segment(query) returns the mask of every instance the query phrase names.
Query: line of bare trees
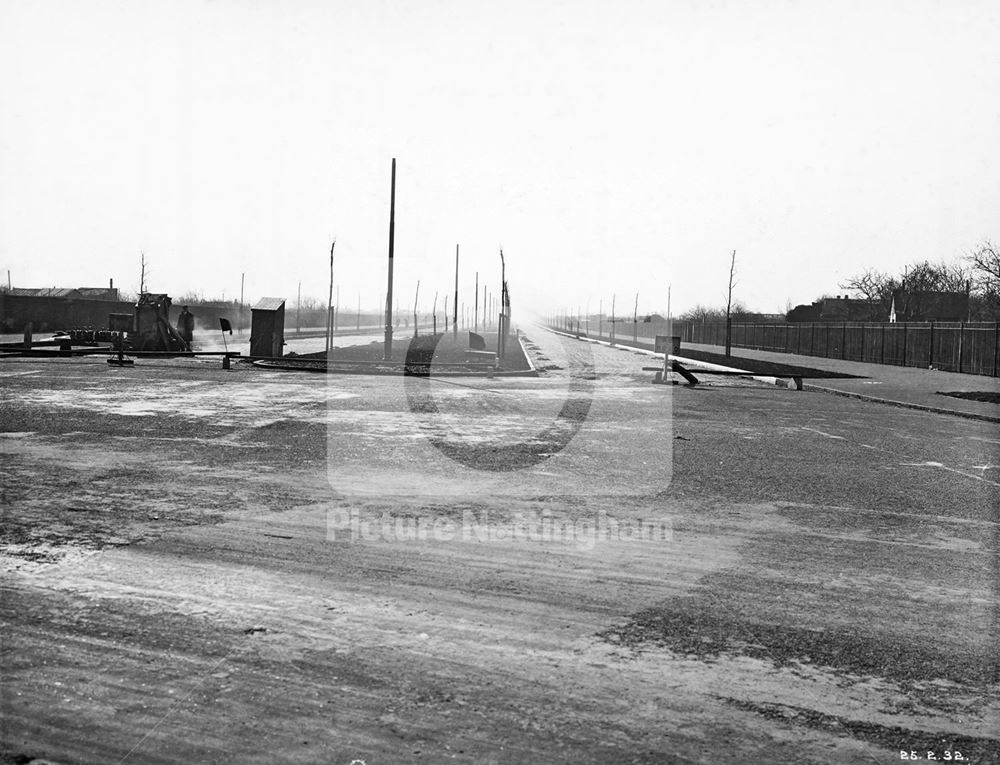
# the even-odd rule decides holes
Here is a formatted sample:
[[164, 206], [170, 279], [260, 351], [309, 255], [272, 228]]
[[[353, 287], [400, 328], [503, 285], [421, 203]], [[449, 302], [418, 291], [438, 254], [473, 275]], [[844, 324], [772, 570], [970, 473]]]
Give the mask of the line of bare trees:
[[938, 262], [920, 261], [905, 266], [901, 274], [891, 274], [870, 268], [841, 282], [840, 288], [853, 291], [855, 298], [865, 300], [871, 305], [873, 315], [887, 316], [894, 298], [897, 299], [897, 311], [904, 307], [898, 304], [899, 299], [918, 300], [921, 294], [938, 292], [967, 293], [969, 297], [969, 319], [973, 321], [1000, 321], [1000, 250], [989, 240], [985, 240], [975, 249], [956, 261], [942, 261]]

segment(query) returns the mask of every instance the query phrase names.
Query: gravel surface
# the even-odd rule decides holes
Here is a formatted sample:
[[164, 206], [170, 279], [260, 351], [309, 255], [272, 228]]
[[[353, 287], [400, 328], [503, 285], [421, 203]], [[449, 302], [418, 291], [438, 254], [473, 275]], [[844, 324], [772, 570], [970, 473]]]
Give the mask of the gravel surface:
[[887, 763], [914, 749], [984, 763], [1000, 761], [998, 569], [1000, 486], [1000, 438], [995, 425], [719, 376], [694, 389], [651, 385], [648, 356], [561, 339], [536, 328], [526, 344], [542, 376], [524, 379], [464, 380], [318, 375], [183, 359], [110, 369], [102, 358], [0, 361], [2, 672], [0, 762], [108, 763], [269, 762], [661, 762]]

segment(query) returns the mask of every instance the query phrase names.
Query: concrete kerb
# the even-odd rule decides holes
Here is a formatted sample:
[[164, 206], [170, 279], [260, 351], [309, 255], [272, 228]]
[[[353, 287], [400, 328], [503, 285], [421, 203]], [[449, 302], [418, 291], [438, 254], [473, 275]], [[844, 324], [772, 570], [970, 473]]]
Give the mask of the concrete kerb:
[[538, 371], [534, 364], [528, 351], [524, 344], [524, 336], [520, 331], [517, 335], [517, 339], [522, 351], [522, 353], [527, 363], [532, 374], [537, 376]]
[[[818, 385], [803, 383], [803, 389], [897, 407], [939, 414], [958, 416], [963, 418], [995, 423], [1000, 423], [1000, 417], [976, 413], [893, 400], [870, 395], [839, 390]], [[609, 342], [592, 338], [581, 337], [574, 334], [548, 328], [552, 332], [577, 339], [632, 351], [637, 351], [652, 356], [662, 358], [664, 354], [624, 345], [619, 341], [613, 345]], [[779, 387], [788, 388], [794, 385], [787, 379], [783, 378], [756, 376], [748, 372], [744, 376], [769, 384], [773, 384]], [[674, 356], [679, 361], [687, 361], [700, 365], [708, 371], [710, 367], [715, 367], [721, 371], [729, 371], [742, 372], [746, 370], [734, 369]]]
[[987, 422], [1000, 423], [1000, 417], [971, 412], [966, 412], [958, 410], [900, 401], [847, 391], [843, 391], [813, 384], [804, 384], [804, 390], [813, 390], [838, 396], [903, 408], [940, 414], [950, 415]]
[[[684, 357], [671, 355], [672, 359], [694, 365], [698, 368], [691, 371], [696, 372], [700, 369], [707, 372], [715, 371], [738, 372], [745, 377], [769, 384], [773, 384], [783, 387], [787, 387], [787, 381], [770, 376], [762, 376], [754, 375], [747, 370], [723, 366]], [[547, 328], [551, 332], [580, 340], [657, 358], [664, 358], [664, 354], [618, 342], [612, 344], [607, 341], [581, 336], [555, 329]]]

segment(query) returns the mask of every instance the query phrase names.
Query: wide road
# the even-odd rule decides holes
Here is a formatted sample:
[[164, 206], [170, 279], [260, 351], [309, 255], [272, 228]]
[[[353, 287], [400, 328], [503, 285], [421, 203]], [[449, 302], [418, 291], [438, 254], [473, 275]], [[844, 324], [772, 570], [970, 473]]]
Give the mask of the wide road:
[[319, 375], [189, 360], [139, 360], [133, 369], [110, 368], [102, 359], [0, 360], [2, 479], [2, 675], [0, 754], [3, 762], [166, 763], [650, 762], [890, 763], [911, 752], [999, 763], [1000, 435], [992, 424], [722, 377], [695, 389], [650, 385], [649, 357], [560, 338], [532, 328], [528, 347], [543, 373], [537, 379], [445, 379]]

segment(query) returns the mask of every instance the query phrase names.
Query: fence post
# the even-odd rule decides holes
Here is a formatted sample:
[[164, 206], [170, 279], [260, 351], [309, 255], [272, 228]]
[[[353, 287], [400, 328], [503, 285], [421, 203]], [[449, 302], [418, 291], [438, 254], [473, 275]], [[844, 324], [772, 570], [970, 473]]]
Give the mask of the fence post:
[[995, 322], [994, 335], [994, 349], [993, 372], [994, 377], [998, 377], [998, 360], [1000, 360], [1000, 322]]
[[860, 328], [860, 361], [863, 362], [865, 361], [865, 324], [866, 323], [862, 322]]
[[811, 323], [810, 342], [810, 354], [808, 355], [815, 356], [815, 323]]
[[846, 358], [847, 332], [847, 324], [848, 323], [844, 322], [842, 330], [842, 351], [841, 356], [842, 360]]
[[902, 363], [901, 365], [905, 367], [907, 358], [907, 345], [908, 329], [908, 325], [905, 321], [903, 324], [903, 342]]
[[828, 322], [826, 325], [826, 335], [825, 354], [825, 358], [831, 358], [830, 349], [830, 325]]
[[886, 330], [886, 326], [885, 322], [881, 322], [881, 337], [880, 360], [880, 364], [885, 364], [885, 346]]
[[930, 322], [929, 337], [928, 368], [933, 368], [934, 354], [934, 321]]
[[958, 348], [958, 372], [963, 373], [963, 354], [964, 332], [964, 322], [960, 322], [960, 328]]

